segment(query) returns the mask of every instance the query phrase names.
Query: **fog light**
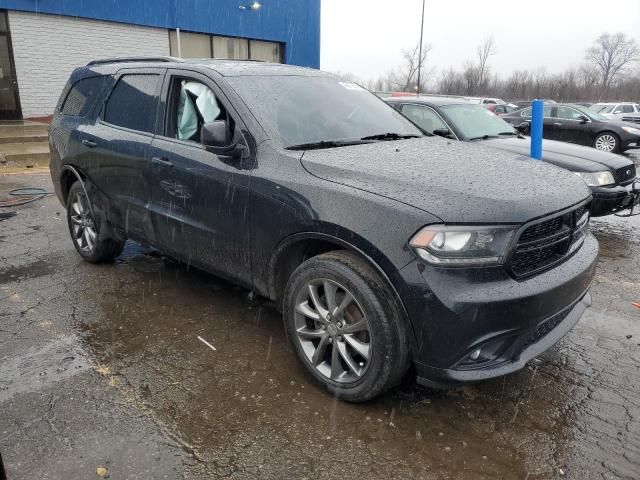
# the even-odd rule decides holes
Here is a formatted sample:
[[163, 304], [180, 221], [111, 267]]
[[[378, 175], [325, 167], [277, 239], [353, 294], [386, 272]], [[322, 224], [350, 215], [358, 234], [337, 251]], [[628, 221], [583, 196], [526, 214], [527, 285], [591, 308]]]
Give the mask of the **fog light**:
[[481, 349], [477, 349], [469, 355], [469, 357], [470, 359], [475, 361], [476, 360], [480, 357], [481, 351]]

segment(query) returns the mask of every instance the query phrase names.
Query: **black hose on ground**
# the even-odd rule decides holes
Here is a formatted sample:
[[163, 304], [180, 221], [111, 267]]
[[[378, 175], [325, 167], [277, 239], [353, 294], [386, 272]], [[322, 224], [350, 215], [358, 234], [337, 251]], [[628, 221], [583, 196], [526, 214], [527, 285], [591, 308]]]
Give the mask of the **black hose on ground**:
[[13, 207], [23, 205], [34, 202], [52, 194], [46, 190], [41, 188], [19, 188], [10, 191], [8, 195], [17, 197], [19, 197], [11, 200], [0, 201], [0, 208]]

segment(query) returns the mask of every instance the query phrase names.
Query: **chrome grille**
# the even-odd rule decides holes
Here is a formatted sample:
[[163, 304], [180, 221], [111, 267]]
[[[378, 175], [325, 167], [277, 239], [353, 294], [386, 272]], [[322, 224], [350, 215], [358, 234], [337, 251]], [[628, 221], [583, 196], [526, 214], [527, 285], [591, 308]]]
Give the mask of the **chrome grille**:
[[620, 168], [615, 171], [614, 176], [616, 182], [621, 183], [629, 182], [636, 178], [636, 168], [635, 164], [633, 164], [628, 166]]

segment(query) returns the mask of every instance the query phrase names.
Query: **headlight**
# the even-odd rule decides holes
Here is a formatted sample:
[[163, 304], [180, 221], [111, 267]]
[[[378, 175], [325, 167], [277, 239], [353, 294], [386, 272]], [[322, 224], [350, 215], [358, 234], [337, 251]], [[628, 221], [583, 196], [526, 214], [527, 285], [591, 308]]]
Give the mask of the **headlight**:
[[640, 135], [640, 129], [629, 127], [623, 126], [625, 127], [621, 127], [624, 131], [630, 134], [636, 135]]
[[423, 228], [411, 238], [409, 244], [422, 259], [432, 264], [447, 266], [464, 266], [497, 265], [504, 263], [516, 227], [506, 226], [463, 226], [431, 225]]
[[588, 186], [604, 186], [616, 184], [614, 178], [611, 172], [607, 171], [601, 172], [573, 172], [582, 178], [586, 182]]

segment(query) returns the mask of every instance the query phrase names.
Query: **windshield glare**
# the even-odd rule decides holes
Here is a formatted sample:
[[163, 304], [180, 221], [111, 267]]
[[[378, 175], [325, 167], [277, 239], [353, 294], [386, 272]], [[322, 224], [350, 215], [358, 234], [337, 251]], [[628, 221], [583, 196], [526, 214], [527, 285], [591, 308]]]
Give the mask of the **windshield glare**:
[[464, 136], [468, 139], [496, 136], [500, 134], [515, 132], [514, 128], [508, 123], [482, 106], [469, 104], [454, 105], [442, 106], [441, 108], [451, 121]]
[[341, 141], [358, 140], [364, 137], [388, 133], [396, 133], [402, 135], [424, 135], [411, 122], [370, 92], [356, 84], [331, 77], [317, 76], [250, 76], [245, 77], [231, 77], [227, 79], [268, 133], [285, 147], [325, 141]]

